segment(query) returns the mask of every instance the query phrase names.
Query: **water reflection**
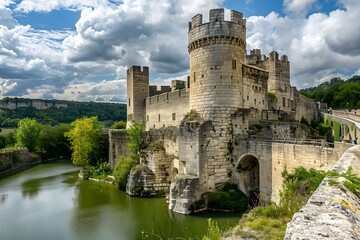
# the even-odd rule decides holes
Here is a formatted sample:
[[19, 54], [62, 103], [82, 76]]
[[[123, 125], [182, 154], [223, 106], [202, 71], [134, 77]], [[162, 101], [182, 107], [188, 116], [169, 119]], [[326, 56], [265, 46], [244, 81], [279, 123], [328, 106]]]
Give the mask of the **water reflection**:
[[6, 199], [7, 201], [8, 195], [9, 194], [1, 194], [0, 197], [0, 203], [5, 203]]
[[42, 182], [42, 180], [40, 179], [33, 179], [26, 181], [22, 183], [22, 195], [25, 199], [27, 197], [32, 198], [36, 197], [38, 195]]
[[185, 216], [169, 212], [165, 199], [153, 199], [131, 198], [123, 192], [118, 190], [116, 186], [96, 182], [79, 180], [77, 173], [77, 168], [66, 162], [40, 165], [20, 173], [0, 180], [0, 239], [25, 239], [29, 240], [62, 239], [88, 240], [97, 239], [142, 239], [147, 235], [153, 240], [152, 233], [161, 236], [169, 236], [184, 238], [200, 239], [206, 231], [208, 216], [218, 221], [220, 227], [235, 224], [239, 218], [239, 214], [231, 218], [229, 214], [222, 214], [222, 216], [209, 215], [201, 216]]

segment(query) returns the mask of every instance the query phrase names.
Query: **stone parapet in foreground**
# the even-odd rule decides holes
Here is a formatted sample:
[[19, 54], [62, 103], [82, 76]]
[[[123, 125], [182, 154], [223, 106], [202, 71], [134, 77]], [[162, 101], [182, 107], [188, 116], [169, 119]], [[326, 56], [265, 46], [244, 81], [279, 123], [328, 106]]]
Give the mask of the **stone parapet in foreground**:
[[[293, 217], [292, 221], [288, 224], [284, 240], [297, 240], [340, 239], [360, 239], [360, 198], [353, 193], [342, 184], [347, 180], [342, 177], [326, 177], [319, 187], [311, 197], [306, 205], [297, 213]], [[332, 169], [340, 174], [344, 173], [351, 168], [354, 173], [360, 176], [360, 146], [354, 146], [346, 151]], [[334, 184], [335, 180], [339, 184]]]

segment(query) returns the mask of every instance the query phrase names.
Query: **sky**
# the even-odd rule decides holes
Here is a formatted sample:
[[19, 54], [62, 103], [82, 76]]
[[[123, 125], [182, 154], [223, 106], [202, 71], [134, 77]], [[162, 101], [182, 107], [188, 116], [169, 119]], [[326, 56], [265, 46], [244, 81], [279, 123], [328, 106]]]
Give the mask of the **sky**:
[[189, 56], [187, 50], [187, 39], [188, 23], [195, 14], [202, 13], [207, 20], [209, 10], [215, 8], [225, 8], [227, 17], [230, 9], [242, 12], [247, 21], [247, 50], [258, 48], [266, 55], [274, 50], [289, 57], [291, 70], [291, 84], [299, 89], [315, 86], [334, 77], [349, 78], [354, 75], [360, 75], [360, 0], [192, 0], [17, 0], [0, 0], [0, 97], [15, 97], [88, 101], [126, 102], [126, 70], [133, 65], [150, 66], [150, 81], [152, 85], [169, 85], [172, 79], [186, 79], [189, 69]]

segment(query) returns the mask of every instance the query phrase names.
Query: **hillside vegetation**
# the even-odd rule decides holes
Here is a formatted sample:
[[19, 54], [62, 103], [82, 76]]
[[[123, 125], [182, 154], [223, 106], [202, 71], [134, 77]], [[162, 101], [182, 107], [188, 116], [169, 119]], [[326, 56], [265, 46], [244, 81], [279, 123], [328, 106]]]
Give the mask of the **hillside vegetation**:
[[328, 106], [337, 109], [341, 108], [342, 109], [346, 108], [355, 109], [360, 109], [360, 76], [354, 76], [347, 80], [343, 80], [340, 78], [332, 78], [329, 82], [325, 82], [315, 87], [300, 90], [301, 94], [317, 101], [320, 101], [328, 104]]
[[[126, 120], [126, 104], [112, 103], [84, 102], [67, 101], [57, 100], [51, 100], [51, 102], [68, 105], [65, 107], [51, 107], [47, 109], [37, 109], [33, 107], [21, 107], [14, 109], [0, 109], [0, 127], [15, 127], [20, 119], [27, 118], [36, 119], [39, 123], [44, 124], [55, 125], [59, 123], [70, 123], [77, 119], [85, 117], [97, 116], [100, 122], [109, 121], [111, 125], [113, 121]], [[5, 98], [1, 101], [13, 102], [26, 101], [31, 101], [31, 99], [11, 98]]]

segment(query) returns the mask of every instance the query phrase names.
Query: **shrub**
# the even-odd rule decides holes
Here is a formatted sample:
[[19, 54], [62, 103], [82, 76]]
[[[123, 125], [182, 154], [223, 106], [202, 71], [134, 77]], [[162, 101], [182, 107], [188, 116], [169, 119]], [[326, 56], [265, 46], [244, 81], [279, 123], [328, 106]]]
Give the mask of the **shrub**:
[[126, 123], [123, 121], [118, 121], [116, 122], [109, 128], [114, 129], [126, 129]]
[[129, 174], [131, 169], [136, 165], [136, 163], [133, 159], [129, 158], [120, 157], [119, 161], [118, 162], [115, 166], [113, 173], [113, 175], [115, 178], [115, 180], [118, 185], [120, 189], [125, 190], [127, 181], [127, 178]]
[[317, 128], [316, 129], [319, 133], [319, 135], [324, 136], [329, 133], [329, 132], [331, 129], [331, 127], [327, 125], [323, 124], [319, 124]]
[[310, 126], [310, 125], [307, 119], [302, 116], [300, 122], [300, 123], [305, 125]]
[[271, 100], [275, 100], [276, 99], [276, 95], [274, 93], [270, 92], [268, 92], [268, 96]]
[[130, 153], [132, 154], [131, 157], [136, 163], [140, 163], [140, 155], [142, 150], [146, 148], [146, 145], [141, 135], [145, 130], [145, 124], [143, 123], [132, 122], [131, 127], [126, 130], [128, 137], [128, 148]]
[[210, 219], [208, 219], [208, 228], [206, 236], [203, 237], [202, 240], [221, 240], [222, 238], [220, 234], [220, 230], [216, 222], [215, 222]]
[[192, 212], [192, 213], [205, 208], [206, 206], [205, 199], [203, 195], [199, 200], [197, 200], [191, 204], [188, 210]]
[[208, 208], [211, 209], [221, 210], [238, 211], [242, 211], [247, 209], [248, 205], [248, 199], [246, 195], [239, 190], [238, 191], [226, 192], [218, 191], [220, 192], [210, 192], [207, 194], [208, 200]]

